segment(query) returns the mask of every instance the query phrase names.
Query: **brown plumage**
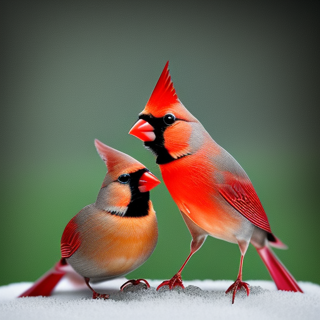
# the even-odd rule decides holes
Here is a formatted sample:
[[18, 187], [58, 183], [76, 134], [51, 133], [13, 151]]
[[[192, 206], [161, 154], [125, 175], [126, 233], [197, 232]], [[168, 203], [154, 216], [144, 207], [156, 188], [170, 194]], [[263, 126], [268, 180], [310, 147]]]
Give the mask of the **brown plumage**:
[[[49, 295], [55, 286], [67, 271], [65, 266], [69, 265], [84, 278], [86, 283], [93, 293], [93, 298], [108, 298], [108, 295], [96, 293], [89, 283], [107, 280], [122, 276], [136, 269], [146, 261], [152, 253], [157, 243], [158, 233], [156, 215], [149, 197], [149, 191], [161, 182], [139, 162], [133, 158], [104, 144], [99, 141], [95, 140], [97, 150], [102, 159], [107, 164], [108, 171], [100, 189], [96, 202], [83, 208], [67, 225], [63, 233], [61, 241], [61, 259], [53, 269], [20, 296]], [[140, 281], [132, 280], [133, 285]]]

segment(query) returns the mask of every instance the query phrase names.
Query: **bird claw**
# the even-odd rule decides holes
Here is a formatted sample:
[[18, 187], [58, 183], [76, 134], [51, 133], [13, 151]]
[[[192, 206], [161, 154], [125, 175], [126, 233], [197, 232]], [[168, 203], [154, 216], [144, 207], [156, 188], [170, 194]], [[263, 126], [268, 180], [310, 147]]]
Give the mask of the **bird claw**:
[[110, 296], [107, 294], [101, 294], [94, 291], [93, 293], [93, 297], [91, 298], [96, 299], [105, 299], [103, 300], [109, 299]]
[[171, 290], [176, 287], [181, 287], [182, 289], [186, 289], [185, 288], [182, 282], [181, 276], [180, 274], [176, 274], [169, 280], [164, 281], [158, 286], [156, 290], [158, 291], [161, 287], [165, 286], [169, 286], [170, 291]]
[[129, 280], [123, 284], [120, 288], [121, 291], [130, 284], [135, 285], [133, 286], [140, 284], [142, 282], [144, 282], [146, 284], [147, 288], [150, 288], [150, 286], [147, 280], [143, 279], [131, 279], [133, 280]]
[[233, 292], [232, 299], [232, 304], [234, 303], [235, 297], [237, 291], [242, 289], [243, 287], [246, 291], [248, 297], [249, 296], [250, 290], [248, 283], [244, 282], [243, 282], [239, 279], [237, 279], [226, 291], [225, 293], [227, 294], [228, 293], [231, 291]]

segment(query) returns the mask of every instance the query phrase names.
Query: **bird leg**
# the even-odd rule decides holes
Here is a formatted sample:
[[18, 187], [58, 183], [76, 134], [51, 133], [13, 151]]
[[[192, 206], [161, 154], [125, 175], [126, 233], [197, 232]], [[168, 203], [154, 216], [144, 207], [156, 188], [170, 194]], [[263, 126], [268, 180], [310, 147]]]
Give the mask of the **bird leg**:
[[90, 279], [85, 277], [85, 282], [89, 288], [93, 293], [93, 294], [92, 298], [95, 299], [105, 299], [103, 300], [109, 299], [109, 295], [107, 294], [102, 294], [98, 293], [91, 287], [89, 283]]
[[157, 290], [164, 286], [169, 286], [170, 291], [171, 290], [176, 287], [178, 286], [182, 288], [182, 289], [186, 289], [185, 288], [182, 282], [181, 275], [182, 271], [189, 260], [195, 251], [191, 250], [190, 254], [189, 255], [184, 263], [177, 273], [169, 280], [163, 281], [157, 288]]
[[[183, 211], [180, 211], [189, 230], [192, 236], [191, 247], [190, 253], [180, 269], [179, 270], [170, 280], [163, 281], [157, 288], [157, 290], [164, 286], [169, 286], [170, 291], [171, 290], [178, 286], [182, 288], [182, 289], [186, 289], [185, 288], [182, 282], [181, 275], [182, 271], [193, 254], [200, 249], [200, 248], [204, 242], [207, 236], [207, 235], [203, 230], [193, 223]], [[185, 209], [189, 212], [190, 212], [188, 208]]]
[[242, 270], [244, 254], [241, 254], [241, 256], [239, 272], [238, 276], [235, 282], [227, 289], [225, 293], [229, 293], [231, 291], [233, 292], [232, 299], [232, 304], [234, 303], [235, 297], [237, 291], [243, 288], [246, 290], [247, 296], [249, 296], [250, 291], [249, 286], [248, 284], [242, 281]]
[[120, 288], [121, 291], [123, 291], [123, 289], [131, 283], [133, 285], [137, 285], [143, 282], [144, 282], [148, 289], [149, 287], [150, 289], [150, 286], [147, 280], [143, 279], [131, 279], [133, 280], [129, 280], [123, 284]]

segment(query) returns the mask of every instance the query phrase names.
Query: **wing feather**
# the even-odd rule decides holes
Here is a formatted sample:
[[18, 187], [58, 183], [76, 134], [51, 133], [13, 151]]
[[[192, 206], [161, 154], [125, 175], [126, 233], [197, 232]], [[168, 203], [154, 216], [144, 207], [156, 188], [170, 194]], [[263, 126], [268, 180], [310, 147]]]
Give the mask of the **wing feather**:
[[219, 192], [227, 202], [252, 223], [256, 226], [270, 233], [271, 233], [271, 230], [267, 216], [250, 180], [248, 181], [242, 181], [238, 179], [231, 178], [223, 184], [219, 184]]
[[77, 232], [77, 224], [75, 221], [75, 216], [67, 225], [63, 233], [61, 241], [61, 254], [62, 258], [68, 258], [72, 256], [76, 251], [79, 247], [81, 242], [80, 241], [79, 232]]

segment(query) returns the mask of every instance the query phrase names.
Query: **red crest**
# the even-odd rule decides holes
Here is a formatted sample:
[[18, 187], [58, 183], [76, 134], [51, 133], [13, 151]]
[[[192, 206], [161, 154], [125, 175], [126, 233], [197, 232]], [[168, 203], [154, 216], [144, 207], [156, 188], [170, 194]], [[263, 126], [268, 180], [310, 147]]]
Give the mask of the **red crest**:
[[169, 62], [168, 60], [155, 87], [147, 104], [147, 106], [151, 107], [151, 108], [155, 107], [160, 108], [165, 106], [166, 107], [179, 102], [169, 71], [168, 66], [169, 66]]
[[168, 61], [165, 66], [144, 110], [143, 109], [142, 114], [151, 114], [155, 117], [161, 117], [165, 114], [169, 112], [174, 113], [178, 118], [183, 119], [187, 121], [198, 121], [183, 105], [179, 99], [177, 95], [168, 69], [169, 61]]

